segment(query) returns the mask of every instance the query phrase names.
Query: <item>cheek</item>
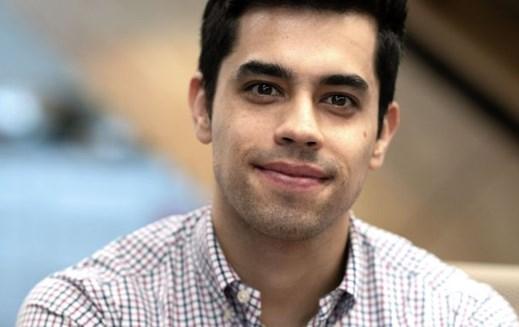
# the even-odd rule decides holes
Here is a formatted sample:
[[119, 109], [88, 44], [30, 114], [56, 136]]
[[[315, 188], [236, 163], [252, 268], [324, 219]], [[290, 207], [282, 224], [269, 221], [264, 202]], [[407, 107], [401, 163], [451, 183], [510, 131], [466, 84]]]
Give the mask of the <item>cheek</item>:
[[[362, 170], [367, 170], [369, 165], [370, 160], [373, 149], [375, 137], [371, 131], [363, 129], [355, 129], [351, 128], [346, 133], [344, 129], [328, 135], [328, 142], [331, 146], [330, 149], [335, 155], [341, 166], [345, 166], [347, 174], [352, 175], [362, 174]], [[349, 176], [349, 178], [355, 178], [355, 176]]]
[[256, 129], [254, 125], [247, 121], [239, 114], [230, 114], [222, 119], [215, 119], [213, 127], [213, 158], [221, 164], [225, 163], [232, 164], [236, 164], [242, 160], [244, 150], [247, 148], [249, 143], [251, 143], [251, 135]]
[[[274, 139], [274, 125], [272, 116], [265, 112], [259, 112], [248, 109], [244, 109], [233, 115], [232, 120], [227, 126], [224, 126], [229, 137], [228, 141], [233, 143], [241, 149], [246, 149], [252, 147], [261, 147]], [[267, 144], [270, 146], [273, 144]]]

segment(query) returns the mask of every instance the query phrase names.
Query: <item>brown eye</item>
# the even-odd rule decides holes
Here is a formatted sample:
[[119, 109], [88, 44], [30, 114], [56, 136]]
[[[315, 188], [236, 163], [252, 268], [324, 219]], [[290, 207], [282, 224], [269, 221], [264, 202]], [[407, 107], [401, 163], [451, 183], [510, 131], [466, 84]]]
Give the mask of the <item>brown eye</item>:
[[248, 87], [247, 90], [256, 95], [263, 96], [280, 96], [281, 94], [278, 89], [274, 86], [270, 84], [266, 83], [257, 83]]
[[274, 89], [273, 87], [267, 84], [259, 84], [257, 87], [257, 93], [264, 95], [270, 95], [273, 93]]
[[348, 97], [344, 95], [332, 95], [326, 98], [325, 98], [324, 102], [332, 105], [341, 107], [350, 106], [354, 104], [352, 100]]

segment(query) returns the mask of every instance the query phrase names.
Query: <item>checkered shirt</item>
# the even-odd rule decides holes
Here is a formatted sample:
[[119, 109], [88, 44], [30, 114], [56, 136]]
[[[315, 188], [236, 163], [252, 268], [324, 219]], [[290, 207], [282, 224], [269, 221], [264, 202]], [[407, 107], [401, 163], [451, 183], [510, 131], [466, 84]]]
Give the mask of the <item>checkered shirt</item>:
[[[261, 301], [259, 292], [243, 283], [227, 262], [214, 233], [210, 207], [205, 207], [183, 216], [173, 216], [154, 223], [114, 242], [77, 265], [50, 276], [38, 284], [29, 295], [19, 313], [17, 326], [260, 326]], [[499, 295], [488, 286], [471, 280], [462, 272], [441, 262], [435, 256], [413, 246], [406, 240], [371, 226], [352, 217], [349, 231], [350, 243], [344, 278], [338, 287], [319, 301], [319, 310], [307, 326], [519, 326], [513, 310]]]

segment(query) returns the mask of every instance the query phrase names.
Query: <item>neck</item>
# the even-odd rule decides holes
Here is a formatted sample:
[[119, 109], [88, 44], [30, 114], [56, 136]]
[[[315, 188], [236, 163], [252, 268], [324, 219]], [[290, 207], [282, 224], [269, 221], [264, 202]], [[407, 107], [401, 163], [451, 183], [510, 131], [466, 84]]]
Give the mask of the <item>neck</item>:
[[223, 209], [216, 204], [213, 208], [213, 220], [216, 234], [228, 262], [238, 274], [244, 283], [260, 291], [262, 299], [262, 322], [269, 326], [295, 326], [304, 325], [317, 312], [319, 299], [337, 287], [344, 275], [346, 242], [349, 221], [346, 214], [338, 219], [330, 226], [320, 234], [310, 239], [296, 241], [273, 239], [259, 233], [247, 226], [237, 214]]

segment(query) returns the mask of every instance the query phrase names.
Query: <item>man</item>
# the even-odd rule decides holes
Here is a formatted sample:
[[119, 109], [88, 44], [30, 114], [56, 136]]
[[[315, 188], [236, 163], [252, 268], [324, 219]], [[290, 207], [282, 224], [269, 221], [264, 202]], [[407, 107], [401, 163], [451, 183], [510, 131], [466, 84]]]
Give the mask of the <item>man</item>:
[[167, 218], [117, 241], [75, 266], [44, 280], [32, 291], [19, 315], [19, 326], [441, 326], [515, 326], [517, 321], [511, 307], [489, 287], [470, 280], [462, 273], [398, 237], [370, 226], [353, 216], [350, 210], [360, 192], [368, 171], [380, 167], [399, 122], [399, 107], [393, 98], [406, 14], [406, 1], [293, 1], [287, 0], [239, 1], [209, 0], [204, 15], [199, 72], [191, 79], [189, 98], [197, 138], [204, 144], [212, 143], [214, 172], [216, 180], [213, 205], [185, 215]]

